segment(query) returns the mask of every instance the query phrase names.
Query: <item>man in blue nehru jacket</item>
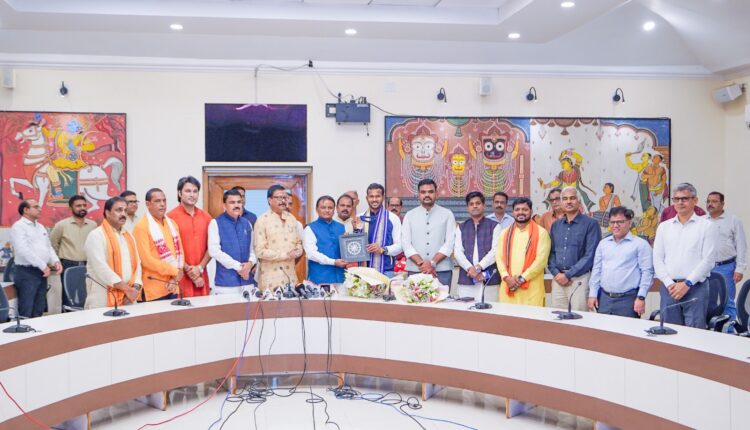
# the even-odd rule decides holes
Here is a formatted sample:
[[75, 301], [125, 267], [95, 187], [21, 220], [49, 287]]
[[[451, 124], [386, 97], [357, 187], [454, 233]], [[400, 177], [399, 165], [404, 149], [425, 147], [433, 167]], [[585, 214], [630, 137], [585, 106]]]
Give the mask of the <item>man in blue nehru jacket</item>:
[[243, 211], [242, 196], [239, 191], [233, 189], [225, 192], [223, 199], [225, 211], [210, 222], [208, 234], [208, 250], [211, 257], [216, 260], [216, 269], [213, 294], [227, 294], [232, 293], [239, 294], [256, 283], [251, 272], [257, 261], [252, 245], [253, 228], [249, 221], [242, 216]]
[[306, 226], [304, 230], [304, 239], [303, 246], [308, 259], [308, 279], [317, 284], [330, 284], [337, 286], [343, 282], [346, 263], [341, 257], [339, 243], [339, 237], [345, 234], [345, 228], [343, 224], [333, 220], [335, 202], [332, 197], [326, 195], [317, 199], [316, 208], [318, 219]]

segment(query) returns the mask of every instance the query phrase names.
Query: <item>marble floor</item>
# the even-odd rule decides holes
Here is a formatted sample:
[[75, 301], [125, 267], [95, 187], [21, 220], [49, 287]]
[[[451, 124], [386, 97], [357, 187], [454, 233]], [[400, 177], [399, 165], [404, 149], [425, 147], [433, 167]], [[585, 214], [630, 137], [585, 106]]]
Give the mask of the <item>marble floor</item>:
[[[245, 388], [235, 396], [227, 396], [226, 390], [219, 390], [215, 396], [190, 413], [153, 428], [162, 429], [198, 429], [221, 430], [243, 429], [276, 430], [297, 429], [358, 430], [407, 429], [511, 429], [522, 430], [558, 428], [587, 430], [593, 428], [593, 421], [541, 407], [535, 407], [523, 415], [509, 419], [505, 419], [505, 399], [459, 389], [444, 388], [425, 403], [420, 400], [421, 387], [418, 383], [359, 376], [347, 376], [346, 383], [351, 389], [334, 392], [329, 389], [337, 385], [337, 377], [318, 374], [301, 378], [299, 374], [260, 378], [242, 377], [237, 385]], [[209, 397], [216, 389], [218, 381], [170, 390], [168, 411], [160, 411], [135, 400], [92, 412], [91, 417], [92, 428], [99, 430], [139, 429], [146, 425], [159, 423], [194, 408]]]

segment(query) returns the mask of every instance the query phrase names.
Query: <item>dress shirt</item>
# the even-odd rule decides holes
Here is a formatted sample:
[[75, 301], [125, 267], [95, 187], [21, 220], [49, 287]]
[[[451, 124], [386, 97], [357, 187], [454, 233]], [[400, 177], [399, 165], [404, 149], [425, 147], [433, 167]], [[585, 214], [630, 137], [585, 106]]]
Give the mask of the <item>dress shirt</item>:
[[[221, 240], [218, 225], [216, 220], [212, 219], [209, 224], [208, 229], [208, 251], [210, 256], [219, 263], [228, 269], [232, 269], [237, 271], [241, 270], [242, 262], [237, 261], [227, 254], [221, 249]], [[251, 239], [250, 244], [249, 257], [248, 261], [254, 264], [256, 264], [258, 260], [253, 249], [253, 243]]]
[[747, 243], [743, 225], [740, 219], [734, 215], [724, 211], [721, 215], [716, 218], [710, 217], [706, 218], [713, 223], [717, 228], [717, 242], [715, 250], [715, 260], [719, 262], [728, 260], [736, 256], [736, 267], [735, 271], [739, 273], [744, 273], [747, 267], [746, 261], [747, 249]]
[[550, 235], [552, 240], [552, 245], [549, 257], [548, 269], [554, 277], [562, 271], [568, 279], [580, 276], [591, 271], [596, 247], [601, 239], [601, 231], [597, 222], [592, 218], [579, 213], [570, 223], [566, 216], [552, 224]]
[[14, 261], [16, 265], [25, 266], [33, 266], [43, 271], [48, 265], [52, 265], [60, 261], [51, 245], [46, 228], [39, 223], [32, 221], [25, 217], [21, 217], [11, 228], [11, 240], [14, 250]]
[[610, 293], [623, 293], [638, 288], [638, 296], [646, 296], [652, 284], [654, 273], [652, 259], [652, 250], [648, 242], [630, 233], [629, 233], [618, 242], [612, 236], [602, 239], [597, 248], [595, 254], [591, 277], [589, 283], [589, 297], [597, 298], [600, 287]]
[[477, 239], [475, 238], [473, 249], [472, 259], [471, 263], [465, 256], [465, 250], [463, 245], [461, 229], [460, 225], [456, 227], [455, 231], [454, 246], [454, 257], [459, 266], [467, 272], [470, 268], [478, 264], [483, 270], [495, 263], [495, 259], [498, 242], [501, 231], [503, 229], [499, 224], [493, 229], [492, 238], [492, 247], [488, 253], [480, 258], [478, 251]]
[[56, 224], [50, 234], [50, 241], [52, 246], [59, 258], [80, 262], [86, 260], [86, 254], [84, 248], [87, 236], [98, 226], [94, 221], [84, 218], [83, 223], [78, 224], [75, 218], [71, 216], [60, 221]]
[[436, 271], [447, 271], [453, 269], [453, 264], [450, 257], [454, 249], [456, 222], [452, 211], [436, 204], [429, 211], [422, 206], [417, 207], [409, 211], [404, 218], [404, 222], [401, 233], [404, 254], [407, 258], [407, 271], [415, 272], [419, 271], [418, 266], [410, 258], [418, 254], [424, 259], [430, 259], [437, 253], [447, 256], [435, 266]]
[[134, 217], [126, 216], [126, 221], [124, 226], [125, 230], [131, 233], [132, 234], [136, 225], [138, 221], [138, 217], [132, 216]]
[[507, 213], [504, 213], [502, 219], [498, 220], [496, 215], [494, 212], [488, 216], [486, 217], [498, 223], [500, 227], [501, 231], [513, 224], [515, 220], [512, 216]]
[[305, 253], [308, 259], [322, 265], [335, 265], [335, 259], [329, 257], [319, 251], [317, 245], [317, 238], [315, 234], [309, 226], [304, 227], [303, 245]]
[[[673, 204], [663, 210], [661, 213], [660, 220], [662, 223], [671, 219], [677, 216], [677, 212]], [[702, 216], [706, 215], [706, 211], [699, 206], [695, 206], [694, 211], [696, 215]]]
[[717, 237], [717, 230], [714, 224], [703, 217], [693, 214], [684, 225], [679, 220], [678, 216], [659, 224], [654, 243], [654, 268], [656, 276], [667, 287], [675, 283], [674, 279], [686, 279], [696, 284], [706, 279], [715, 265], [716, 260], [714, 256]]

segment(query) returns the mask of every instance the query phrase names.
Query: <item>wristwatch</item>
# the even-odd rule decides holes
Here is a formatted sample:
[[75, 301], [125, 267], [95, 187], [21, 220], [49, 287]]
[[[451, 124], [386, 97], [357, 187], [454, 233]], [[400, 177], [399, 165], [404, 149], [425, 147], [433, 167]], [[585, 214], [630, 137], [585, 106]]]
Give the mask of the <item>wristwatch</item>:
[[518, 282], [522, 284], [526, 282], [526, 280], [522, 277], [524, 276], [519, 275], [517, 278]]
[[433, 260], [429, 260], [432, 267], [435, 267], [436, 265], [436, 264]]
[[640, 295], [636, 297], [638, 298], [636, 299], [640, 300], [645, 301], [646, 298], [643, 296]]
[[686, 286], [689, 286], [687, 287], [692, 288], [694, 285], [694, 283], [689, 280], [685, 280], [684, 282]]

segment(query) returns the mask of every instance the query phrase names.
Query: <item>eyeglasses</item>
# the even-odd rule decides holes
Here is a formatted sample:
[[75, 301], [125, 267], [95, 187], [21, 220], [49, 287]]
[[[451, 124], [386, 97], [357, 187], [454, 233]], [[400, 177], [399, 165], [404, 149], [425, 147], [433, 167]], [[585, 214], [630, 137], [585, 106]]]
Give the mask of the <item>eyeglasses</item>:
[[694, 198], [692, 197], [673, 197], [672, 200], [674, 203], [678, 203], [682, 202], [685, 203]]
[[629, 220], [611, 220], [608, 222], [612, 225], [617, 226], [626, 224]]

